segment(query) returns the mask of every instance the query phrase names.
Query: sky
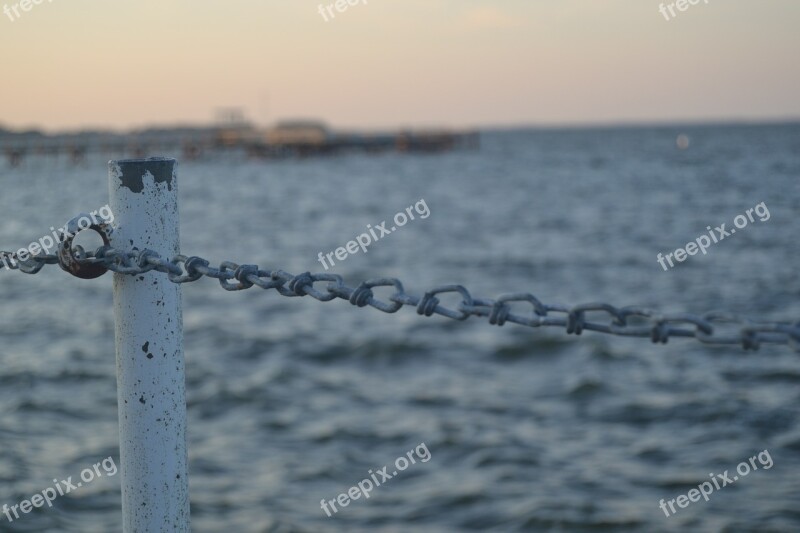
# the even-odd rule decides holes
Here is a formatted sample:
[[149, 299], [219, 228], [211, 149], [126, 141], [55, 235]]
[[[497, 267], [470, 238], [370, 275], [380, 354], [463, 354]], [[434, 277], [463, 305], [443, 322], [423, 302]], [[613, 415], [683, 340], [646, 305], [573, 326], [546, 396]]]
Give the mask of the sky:
[[332, 16], [325, 8], [336, 0], [43, 0], [25, 12], [16, 0], [0, 0], [8, 13], [0, 13], [0, 127], [36, 127], [56, 131], [95, 127], [118, 129], [156, 124], [198, 124], [212, 121], [218, 108], [239, 107], [259, 126], [287, 119], [321, 119], [336, 127], [360, 128], [508, 126], [647, 122], [792, 120], [800, 117], [800, 0], [703, 0], [672, 17], [667, 7], [673, 0], [363, 0]]

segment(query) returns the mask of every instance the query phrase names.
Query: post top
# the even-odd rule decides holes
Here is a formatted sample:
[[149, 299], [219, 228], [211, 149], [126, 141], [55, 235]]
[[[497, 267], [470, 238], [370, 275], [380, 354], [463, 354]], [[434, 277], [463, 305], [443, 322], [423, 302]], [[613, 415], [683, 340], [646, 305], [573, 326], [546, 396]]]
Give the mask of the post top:
[[126, 159], [109, 161], [110, 176], [114, 180], [118, 180], [120, 186], [125, 187], [136, 193], [141, 193], [145, 187], [143, 177], [147, 174], [151, 175], [156, 183], [166, 183], [169, 190], [173, 190], [174, 176], [177, 162], [174, 158], [160, 157], [152, 157], [143, 159]]
[[176, 162], [176, 158], [166, 157], [151, 157], [149, 158], [133, 158], [127, 159], [113, 160], [109, 161], [109, 164], [145, 164], [149, 162]]

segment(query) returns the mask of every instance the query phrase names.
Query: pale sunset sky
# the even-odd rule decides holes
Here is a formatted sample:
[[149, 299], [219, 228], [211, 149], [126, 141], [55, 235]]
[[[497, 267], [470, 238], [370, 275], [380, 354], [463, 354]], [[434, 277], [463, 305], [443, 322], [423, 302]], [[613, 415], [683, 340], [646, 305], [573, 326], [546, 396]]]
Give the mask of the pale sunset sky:
[[377, 128], [436, 126], [452, 127], [732, 120], [788, 120], [800, 117], [800, 0], [703, 0], [667, 21], [659, 11], [658, 0], [372, 0], [349, 7], [326, 22], [318, 8], [335, 0], [159, 0], [47, 0], [14, 18], [12, 7], [21, 0], [0, 0], [12, 15], [0, 12], [0, 127], [38, 127], [50, 131], [89, 127], [118, 128], [210, 122], [219, 107], [241, 107], [257, 125], [295, 117], [321, 119], [336, 127]]

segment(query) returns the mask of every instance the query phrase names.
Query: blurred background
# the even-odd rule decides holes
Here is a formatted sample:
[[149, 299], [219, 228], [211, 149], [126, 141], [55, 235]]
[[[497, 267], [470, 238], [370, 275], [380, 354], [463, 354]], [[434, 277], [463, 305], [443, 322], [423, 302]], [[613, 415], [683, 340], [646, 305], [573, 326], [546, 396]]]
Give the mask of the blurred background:
[[[657, 1], [607, 0], [515, 1], [371, 0], [337, 9], [335, 2], [83, 2], [0, 5], [0, 249], [14, 251], [39, 239], [77, 214], [107, 205], [108, 159], [164, 155], [179, 159], [182, 252], [299, 273], [323, 270], [316, 255], [329, 252], [423, 198], [431, 212], [334, 267], [351, 286], [375, 276], [397, 276], [414, 295], [440, 284], [461, 283], [484, 299], [511, 292], [531, 292], [547, 303], [570, 305], [594, 301], [647, 306], [666, 312], [724, 310], [763, 320], [799, 320], [800, 74], [798, 68], [800, 5], [790, 0], [703, 2], [666, 17]], [[254, 289], [230, 294], [206, 279], [183, 287], [192, 527], [197, 532], [438, 531], [632, 531], [791, 532], [800, 529], [800, 358], [789, 347], [764, 345], [757, 353], [674, 338], [664, 345], [588, 332], [577, 338], [558, 330], [421, 317], [408, 308], [391, 316], [338, 301], [323, 303]], [[119, 457], [110, 275], [86, 282], [49, 267], [36, 276], [0, 271], [0, 504], [13, 505], [109, 456]], [[0, 531], [121, 531], [119, 476], [102, 478], [11, 523], [0, 514]], [[319, 506], [423, 441], [432, 455], [329, 519]], [[775, 466], [759, 470], [668, 518], [658, 505], [768, 449]], [[762, 202], [771, 215], [665, 272], [655, 260]]]

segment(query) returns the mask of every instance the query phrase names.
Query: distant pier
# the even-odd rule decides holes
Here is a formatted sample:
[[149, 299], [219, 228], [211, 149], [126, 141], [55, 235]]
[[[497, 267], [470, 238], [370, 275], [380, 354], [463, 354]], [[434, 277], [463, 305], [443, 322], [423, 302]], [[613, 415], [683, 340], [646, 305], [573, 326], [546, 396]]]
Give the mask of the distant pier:
[[480, 144], [479, 132], [473, 131], [406, 131], [383, 133], [361, 133], [331, 132], [324, 125], [314, 122], [285, 122], [266, 130], [258, 130], [249, 126], [236, 126], [150, 130], [125, 134], [97, 132], [88, 132], [64, 135], [45, 135], [34, 132], [18, 133], [0, 132], [0, 151], [9, 167], [19, 167], [25, 159], [32, 156], [62, 158], [75, 165], [83, 165], [91, 154], [99, 154], [112, 158], [140, 158], [155, 154], [168, 154], [187, 160], [195, 160], [222, 152], [238, 152], [250, 159], [270, 159], [318, 157], [350, 152], [377, 153], [391, 152], [408, 153], [439, 153], [448, 151], [477, 149]]

